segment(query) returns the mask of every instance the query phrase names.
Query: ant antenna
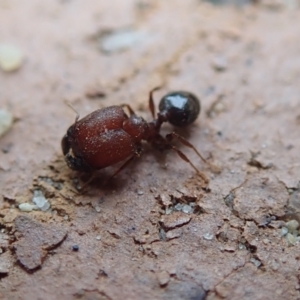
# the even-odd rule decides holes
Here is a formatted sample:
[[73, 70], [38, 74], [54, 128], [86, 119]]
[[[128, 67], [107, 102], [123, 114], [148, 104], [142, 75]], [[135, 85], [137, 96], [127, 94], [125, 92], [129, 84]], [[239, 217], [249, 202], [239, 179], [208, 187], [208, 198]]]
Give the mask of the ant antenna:
[[76, 124], [78, 120], [79, 120], [80, 116], [78, 112], [76, 110], [71, 104], [71, 103], [65, 100], [65, 104], [74, 111], [76, 115], [75, 122]]

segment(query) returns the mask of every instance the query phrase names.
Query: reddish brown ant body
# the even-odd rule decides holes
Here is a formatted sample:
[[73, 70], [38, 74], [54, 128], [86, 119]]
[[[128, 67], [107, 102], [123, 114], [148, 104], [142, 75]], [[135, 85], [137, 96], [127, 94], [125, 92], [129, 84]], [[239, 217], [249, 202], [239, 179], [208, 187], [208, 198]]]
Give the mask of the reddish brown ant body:
[[[193, 149], [204, 162], [205, 160], [196, 149], [196, 148], [185, 139], [174, 132], [169, 134], [164, 138], [160, 133], [162, 123], [167, 122], [175, 126], [184, 127], [194, 122], [200, 112], [200, 103], [197, 97], [189, 92], [181, 91], [173, 92], [166, 95], [161, 99], [159, 106], [159, 112], [155, 119], [155, 110], [153, 98], [153, 92], [159, 88], [151, 90], [149, 97], [149, 106], [153, 119], [151, 122], [147, 122], [141, 117], [137, 116], [131, 107], [126, 104], [119, 106], [111, 106], [97, 110], [88, 115], [80, 120], [78, 114], [74, 124], [70, 126], [61, 143], [64, 156], [69, 167], [74, 170], [88, 172], [104, 168], [113, 165], [126, 159], [128, 159], [113, 175], [114, 176], [127, 166], [134, 158], [140, 156], [142, 149], [142, 140], [146, 141], [155, 147], [161, 149], [172, 149], [185, 161], [189, 163], [207, 183], [208, 181], [207, 177], [194, 166], [194, 165], [183, 153], [170, 143], [173, 138], [177, 138], [181, 143]], [[129, 112], [129, 117], [125, 112], [123, 107], [127, 108]]]

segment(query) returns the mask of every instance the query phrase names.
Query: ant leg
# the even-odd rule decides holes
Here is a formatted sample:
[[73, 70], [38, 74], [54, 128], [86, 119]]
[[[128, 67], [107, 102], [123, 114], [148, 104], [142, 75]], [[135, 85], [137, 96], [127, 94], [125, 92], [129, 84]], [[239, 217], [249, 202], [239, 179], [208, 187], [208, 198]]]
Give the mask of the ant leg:
[[155, 107], [153, 97], [154, 90], [155, 91], [161, 88], [162, 87], [156, 87], [152, 89], [149, 94], [149, 108], [151, 112], [153, 118], [155, 118]]
[[122, 107], [126, 107], [128, 110], [130, 114], [130, 116], [135, 115], [136, 115], [134, 111], [129, 104], [123, 104], [119, 105]]
[[182, 159], [186, 162], [189, 163], [204, 181], [207, 185], [209, 182], [209, 180], [206, 175], [196, 168], [196, 166], [188, 159], [186, 155], [174, 146], [171, 146], [171, 149], [177, 153], [180, 157]]
[[118, 174], [130, 164], [136, 156], [134, 155], [132, 156], [122, 165], [120, 167], [117, 171], [106, 180], [104, 181], [103, 185], [105, 185], [114, 177]]
[[184, 138], [176, 133], [174, 132], [171, 133], [166, 135], [166, 139], [169, 143], [170, 142], [174, 139], [172, 138], [177, 138], [182, 144], [194, 150], [195, 152], [202, 160], [203, 161], [210, 166], [210, 167], [214, 172], [218, 173], [220, 172], [220, 168], [217, 166], [208, 162], [193, 145]]
[[168, 142], [170, 142], [174, 139], [172, 138], [177, 138], [182, 144], [194, 150], [199, 157], [206, 163], [209, 164], [199, 152], [193, 145], [184, 138], [176, 133], [174, 132], [171, 133], [166, 135], [166, 138]]

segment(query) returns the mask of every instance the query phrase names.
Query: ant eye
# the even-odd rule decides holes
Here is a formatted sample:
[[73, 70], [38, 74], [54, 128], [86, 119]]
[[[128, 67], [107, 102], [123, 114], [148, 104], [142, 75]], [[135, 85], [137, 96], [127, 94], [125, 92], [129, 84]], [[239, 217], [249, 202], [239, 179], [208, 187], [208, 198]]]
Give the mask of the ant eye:
[[178, 91], [176, 92], [172, 92], [164, 96], [161, 100], [159, 106], [159, 111], [167, 115], [168, 122], [175, 126], [184, 127], [194, 122], [198, 116], [200, 112], [200, 102], [197, 97], [193, 94], [188, 92], [182, 91]]

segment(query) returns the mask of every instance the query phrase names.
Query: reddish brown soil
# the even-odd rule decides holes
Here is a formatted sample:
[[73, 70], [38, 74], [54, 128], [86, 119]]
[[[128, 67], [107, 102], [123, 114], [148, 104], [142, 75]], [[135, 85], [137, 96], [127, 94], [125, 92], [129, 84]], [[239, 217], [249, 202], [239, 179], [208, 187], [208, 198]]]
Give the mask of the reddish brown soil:
[[[215, 6], [209, 3], [195, 0], [152, 1], [122, 0], [16, 1], [0, 0], [0, 42], [17, 45], [26, 56], [22, 67], [14, 73], [0, 72], [0, 104], [12, 112], [15, 118], [13, 128], [0, 139], [0, 274], [0, 299], [234, 299], [300, 299], [299, 243], [291, 247], [281, 233], [281, 227], [289, 210], [296, 219], [300, 204], [299, 180], [300, 72], [299, 9], [277, 5]], [[212, 162], [221, 167], [221, 173], [215, 173], [190, 150], [178, 145], [210, 179], [209, 188], [203, 190], [203, 183], [192, 168], [173, 153], [164, 155], [145, 144], [144, 154], [105, 187], [100, 185], [116, 168], [109, 168], [99, 172], [97, 179], [87, 186], [84, 193], [76, 192], [76, 181], [85, 182], [89, 177], [68, 170], [61, 153], [60, 140], [76, 116], [64, 102], [69, 101], [82, 116], [98, 108], [127, 102], [145, 118], [150, 119], [147, 103], [149, 89], [159, 85], [164, 87], [155, 94], [156, 105], [164, 93], [182, 88], [200, 96], [202, 106], [201, 116], [189, 129], [179, 131]], [[19, 203], [30, 202], [35, 189], [41, 190], [52, 205], [49, 211], [21, 212], [18, 207]], [[109, 49], [108, 38], [112, 33], [123, 30], [138, 34], [136, 42], [127, 45], [126, 49]], [[172, 211], [177, 203], [182, 204], [196, 203], [192, 214]], [[165, 125], [164, 134], [173, 129]], [[78, 251], [71, 250], [74, 245], [80, 246]]]

